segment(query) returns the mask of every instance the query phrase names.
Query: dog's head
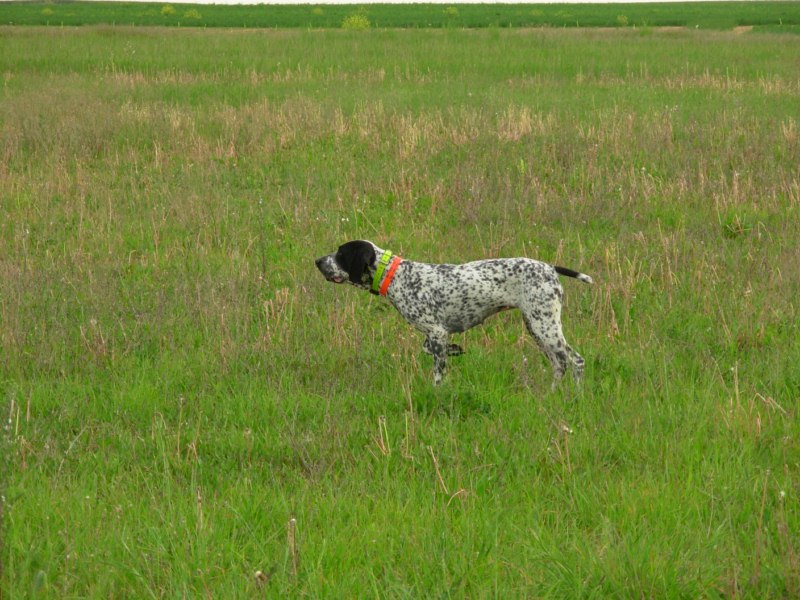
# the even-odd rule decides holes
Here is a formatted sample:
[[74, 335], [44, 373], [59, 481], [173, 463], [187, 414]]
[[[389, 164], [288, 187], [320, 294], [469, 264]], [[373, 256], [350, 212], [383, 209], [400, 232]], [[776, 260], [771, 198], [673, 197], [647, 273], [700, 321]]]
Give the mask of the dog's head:
[[371, 290], [372, 280], [375, 274], [378, 252], [377, 247], [369, 241], [361, 240], [347, 242], [340, 246], [336, 252], [319, 258], [315, 262], [317, 267], [326, 279], [334, 283], [342, 283], [347, 282], [363, 289]]

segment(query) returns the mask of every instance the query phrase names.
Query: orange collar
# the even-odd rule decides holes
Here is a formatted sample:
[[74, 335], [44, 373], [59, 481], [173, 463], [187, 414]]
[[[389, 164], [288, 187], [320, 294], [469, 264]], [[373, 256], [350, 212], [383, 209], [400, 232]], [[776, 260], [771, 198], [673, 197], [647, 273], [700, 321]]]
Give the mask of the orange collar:
[[379, 293], [381, 296], [385, 296], [392, 281], [398, 267], [403, 260], [398, 256], [393, 256], [389, 265], [385, 276], [380, 286]]

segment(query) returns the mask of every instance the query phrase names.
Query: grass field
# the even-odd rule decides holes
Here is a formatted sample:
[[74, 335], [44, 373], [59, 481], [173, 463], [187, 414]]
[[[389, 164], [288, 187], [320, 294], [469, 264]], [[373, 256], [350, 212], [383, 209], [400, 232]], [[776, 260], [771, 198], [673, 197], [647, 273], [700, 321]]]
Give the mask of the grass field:
[[727, 29], [744, 26], [796, 33], [800, 25], [800, 2], [794, 1], [758, 1], [563, 5], [555, 4], [459, 4], [449, 5], [435, 4], [396, 5], [389, 4], [299, 5], [216, 5], [125, 2], [30, 2], [26, 1], [0, 2], [0, 24], [67, 26], [94, 24], [156, 26], [251, 28], [464, 28], [507, 27], [649, 27], [678, 26], [694, 28]]
[[[1, 596], [9, 598], [294, 597], [788, 598], [800, 596], [800, 313], [800, 79], [798, 38], [776, 34], [646, 30], [245, 31], [0, 27], [0, 375]], [[550, 371], [513, 310], [456, 339], [468, 352], [453, 360], [446, 384], [434, 389], [422, 341], [383, 300], [322, 280], [312, 259], [363, 236], [410, 258], [439, 262], [525, 255], [579, 269], [595, 277], [594, 287], [565, 279], [565, 335], [588, 362], [584, 385], [550, 391]]]

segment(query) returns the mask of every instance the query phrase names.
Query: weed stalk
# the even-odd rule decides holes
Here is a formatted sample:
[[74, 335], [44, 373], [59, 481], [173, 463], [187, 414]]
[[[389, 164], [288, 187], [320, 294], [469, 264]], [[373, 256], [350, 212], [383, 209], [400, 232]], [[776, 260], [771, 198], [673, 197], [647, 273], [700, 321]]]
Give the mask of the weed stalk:
[[288, 546], [291, 559], [291, 568], [292, 578], [296, 581], [298, 575], [299, 563], [299, 554], [297, 540], [297, 529], [296, 520], [293, 516], [289, 521], [287, 527], [287, 532]]
[[437, 459], [433, 451], [432, 446], [428, 446], [429, 451], [431, 455], [436, 474], [440, 485], [442, 490], [445, 494], [449, 495], [449, 491], [442, 477], [439, 467]]

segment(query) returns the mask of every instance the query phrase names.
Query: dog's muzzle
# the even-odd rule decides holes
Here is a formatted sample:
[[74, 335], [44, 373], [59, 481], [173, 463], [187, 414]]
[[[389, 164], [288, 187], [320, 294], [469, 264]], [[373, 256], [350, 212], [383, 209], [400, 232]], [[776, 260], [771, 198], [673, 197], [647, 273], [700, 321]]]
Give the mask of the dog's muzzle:
[[332, 265], [334, 262], [331, 256], [327, 255], [319, 258], [314, 261], [318, 269], [323, 275], [327, 281], [339, 284], [344, 282], [345, 278], [344, 276], [336, 272]]

